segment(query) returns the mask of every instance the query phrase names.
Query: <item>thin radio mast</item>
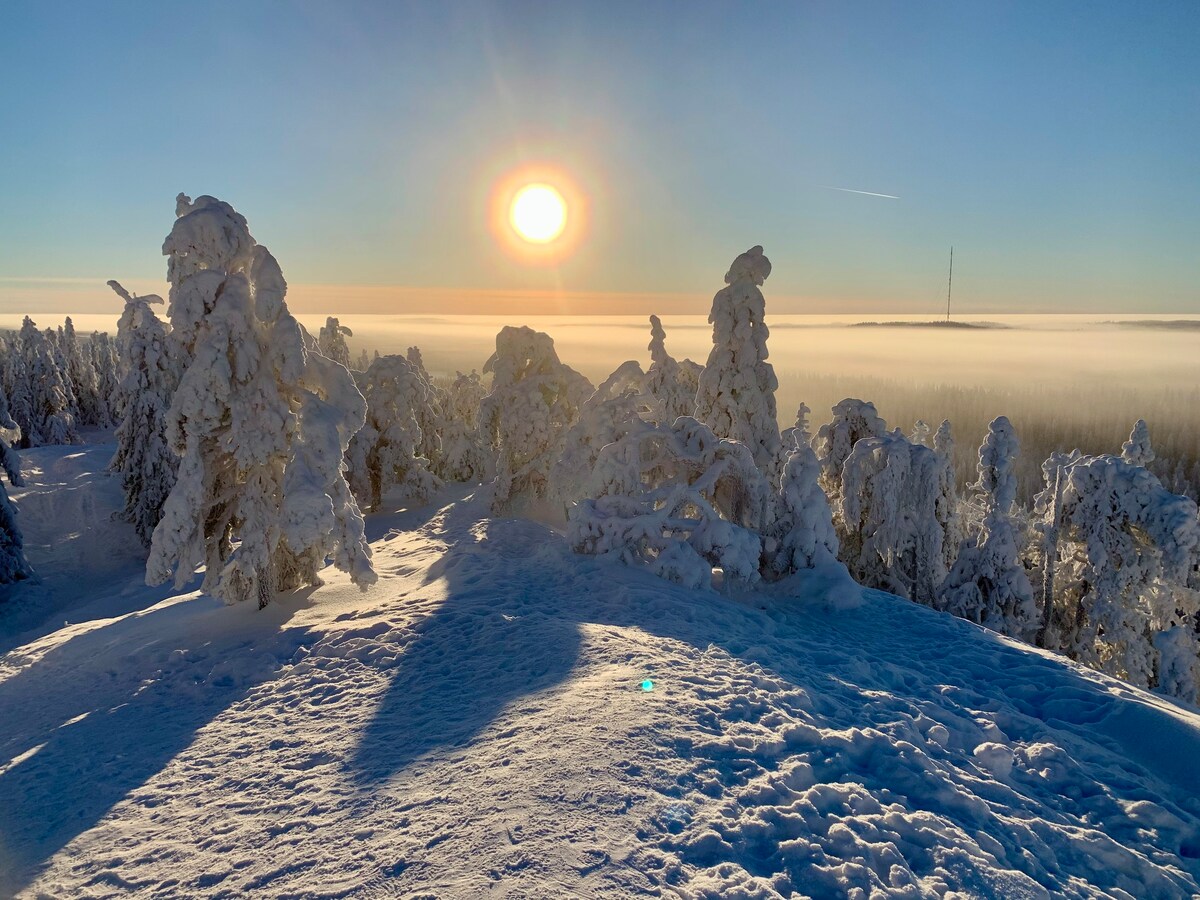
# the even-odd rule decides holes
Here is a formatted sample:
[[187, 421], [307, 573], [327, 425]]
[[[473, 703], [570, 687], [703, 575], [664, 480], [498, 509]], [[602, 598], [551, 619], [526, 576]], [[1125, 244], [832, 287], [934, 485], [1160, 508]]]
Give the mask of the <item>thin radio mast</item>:
[[951, 289], [952, 287], [953, 265], [953, 245], [950, 250], [950, 258], [949, 275], [947, 295], [947, 307], [946, 320], [948, 324], [950, 320]]

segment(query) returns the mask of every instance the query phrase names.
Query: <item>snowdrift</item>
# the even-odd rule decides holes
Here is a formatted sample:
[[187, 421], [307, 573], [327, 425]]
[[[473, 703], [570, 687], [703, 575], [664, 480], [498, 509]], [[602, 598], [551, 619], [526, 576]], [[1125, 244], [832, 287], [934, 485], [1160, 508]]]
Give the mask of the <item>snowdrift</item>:
[[466, 488], [445, 489], [428, 508], [377, 513], [367, 523], [381, 582], [365, 595], [332, 570], [326, 586], [285, 596], [265, 610], [140, 586], [134, 530], [108, 518], [121, 501], [102, 447], [37, 449], [24, 455], [29, 487], [14, 493], [41, 583], [8, 589], [0, 610], [0, 896], [523, 897], [657, 896], [747, 898], [801, 896], [1188, 897], [1200, 889], [1200, 715], [1154, 696], [890, 595], [868, 591], [854, 604], [817, 578], [734, 598], [682, 588], [616, 564], [573, 555], [560, 535], [533, 521], [492, 518]]

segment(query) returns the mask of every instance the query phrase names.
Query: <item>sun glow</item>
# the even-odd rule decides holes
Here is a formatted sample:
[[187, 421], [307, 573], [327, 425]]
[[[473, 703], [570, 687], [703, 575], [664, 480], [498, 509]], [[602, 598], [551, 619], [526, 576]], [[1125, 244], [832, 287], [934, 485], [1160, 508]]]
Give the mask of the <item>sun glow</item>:
[[548, 184], [532, 184], [521, 188], [513, 199], [509, 217], [511, 225], [521, 237], [530, 242], [542, 244], [555, 240], [561, 235], [566, 225], [568, 212], [566, 203], [561, 194]]
[[531, 164], [512, 169], [492, 184], [489, 217], [491, 234], [515, 262], [536, 266], [557, 265], [565, 261], [577, 250], [587, 231], [588, 207], [587, 197], [574, 180], [562, 170], [551, 165]]

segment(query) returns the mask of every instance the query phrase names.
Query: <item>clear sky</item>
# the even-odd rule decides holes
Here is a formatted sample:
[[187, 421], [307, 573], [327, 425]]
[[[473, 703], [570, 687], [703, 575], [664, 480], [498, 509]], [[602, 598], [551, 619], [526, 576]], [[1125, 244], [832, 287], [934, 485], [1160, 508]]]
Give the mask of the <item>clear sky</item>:
[[[955, 305], [963, 312], [1096, 311], [1200, 313], [1200, 4], [1192, 2], [874, 3], [287, 3], [57, 2], [8, 0], [0, 11], [0, 310], [95, 311], [118, 303], [102, 285], [110, 276], [153, 287], [166, 271], [159, 249], [173, 219], [175, 193], [213, 194], [234, 204], [280, 260], [300, 308], [347, 312], [489, 311], [491, 298], [531, 297], [531, 311], [560, 291], [570, 312], [703, 312], [734, 255], [760, 242], [776, 267], [763, 292], [775, 312], [937, 312], [944, 302], [948, 249], [955, 245]], [[529, 162], [553, 166], [587, 202], [586, 223], [573, 252], [549, 267], [513, 257], [487, 227], [490, 190], [510, 170]]]

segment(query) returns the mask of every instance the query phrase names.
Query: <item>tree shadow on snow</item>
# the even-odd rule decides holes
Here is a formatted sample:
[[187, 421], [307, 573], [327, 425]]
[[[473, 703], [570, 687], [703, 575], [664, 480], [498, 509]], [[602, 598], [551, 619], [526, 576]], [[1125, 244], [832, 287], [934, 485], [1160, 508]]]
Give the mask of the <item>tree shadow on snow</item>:
[[285, 627], [292, 614], [307, 604], [311, 589], [282, 597], [260, 614], [248, 606], [229, 608], [206, 596], [189, 598], [117, 619], [69, 640], [0, 685], [0, 895], [8, 896], [26, 887], [54, 854], [100, 821], [118, 803], [132, 796], [191, 744], [198, 731], [276, 673], [311, 636], [307, 628]]
[[[548, 607], [545, 597], [554, 590], [553, 575], [545, 572], [531, 580], [526, 568], [545, 543], [547, 532], [542, 526], [519, 520], [497, 520], [471, 530], [477, 511], [464, 504], [455, 504], [442, 510], [434, 532], [453, 541], [446, 554], [431, 567], [426, 582], [446, 578], [448, 597], [434, 613], [415, 625], [416, 635], [400, 657], [392, 682], [349, 763], [354, 779], [363, 785], [383, 781], [436, 749], [468, 746], [508, 704], [549, 688], [565, 679], [577, 660], [580, 644], [578, 623]], [[503, 541], [490, 539], [502, 531]]]
[[[580, 659], [584, 622], [629, 627], [735, 657], [804, 692], [796, 713], [826, 729], [876, 728], [901, 741], [918, 741], [935, 757], [946, 756], [942, 778], [991, 779], [970, 754], [974, 746], [995, 738], [981, 724], [981, 715], [996, 722], [1014, 747], [1048, 740], [1081, 759], [1111, 752], [1102, 768], [1076, 774], [1095, 814], [1119, 829], [1139, 827], [1101, 782], [1135, 793], [1152, 785], [1170, 807], [1168, 785], [1194, 785], [1196, 777], [1149, 745], [1170, 714], [1103, 678], [1016, 645], [966, 622], [879, 592], [864, 591], [864, 603], [855, 609], [830, 609], [815, 601], [757, 592], [740, 599], [691, 591], [615, 563], [571, 554], [562, 537], [546, 527], [526, 520], [478, 520], [479, 504], [458, 503], [439, 511], [424, 527], [448, 547], [428, 572], [427, 581], [445, 580], [446, 600], [415, 628], [416, 636], [397, 660], [393, 680], [349, 763], [352, 776], [364, 787], [383, 781], [437, 750], [469, 746], [511, 704], [537, 709], [537, 695], [564, 681]], [[929, 786], [899, 763], [891, 770], [850, 754], [836, 764], [871, 789], [906, 796], [912, 809], [928, 808], [955, 820], [967, 834], [988, 826], [969, 811], [958, 810], [922, 794]], [[995, 783], [989, 790], [1010, 803], [1060, 803], [1031, 776], [1030, 784]], [[943, 723], [963, 746], [946, 751], [906, 728], [915, 722]], [[726, 716], [752, 718], [770, 710], [768, 705], [731, 698]], [[734, 779], [746, 763], [732, 747], [730, 759], [714, 758], [708, 762]], [[647, 673], [666, 688], [672, 678], [692, 676], [686, 659], [682, 668]], [[1063, 801], [1062, 815], [1074, 817], [1072, 801]]]

